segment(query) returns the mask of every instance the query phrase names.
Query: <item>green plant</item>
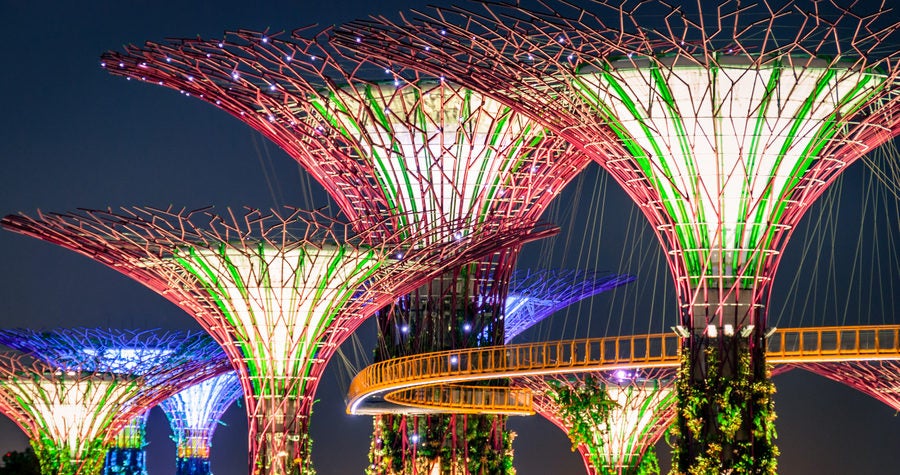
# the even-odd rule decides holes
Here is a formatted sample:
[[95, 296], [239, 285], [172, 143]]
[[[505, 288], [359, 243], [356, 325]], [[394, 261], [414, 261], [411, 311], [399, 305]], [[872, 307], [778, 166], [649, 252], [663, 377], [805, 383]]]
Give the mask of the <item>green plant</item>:
[[547, 395], [559, 406], [560, 416], [569, 430], [568, 434], [574, 451], [582, 444], [588, 451], [591, 464], [602, 474], [625, 473], [636, 475], [659, 474], [659, 469], [655, 451], [650, 447], [642, 456], [630, 461], [636, 464], [622, 472], [608, 460], [604, 446], [609, 434], [612, 413], [620, 407], [610, 396], [605, 383], [588, 375], [577, 387], [559, 380], [549, 380], [550, 390]]
[[[762, 379], [755, 377], [750, 351], [739, 351], [734, 373], [725, 376], [720, 370], [721, 358], [717, 346], [703, 349], [706, 368], [711, 369], [702, 381], [691, 381], [689, 352], [683, 352], [677, 385], [678, 391], [678, 419], [670, 434], [680, 440], [673, 444], [673, 468], [670, 475], [703, 475], [725, 473], [770, 475], [776, 473], [778, 450], [774, 441], [776, 437], [774, 422], [776, 417], [773, 397], [775, 389], [767, 371]], [[685, 450], [688, 445], [702, 449], [692, 455]]]

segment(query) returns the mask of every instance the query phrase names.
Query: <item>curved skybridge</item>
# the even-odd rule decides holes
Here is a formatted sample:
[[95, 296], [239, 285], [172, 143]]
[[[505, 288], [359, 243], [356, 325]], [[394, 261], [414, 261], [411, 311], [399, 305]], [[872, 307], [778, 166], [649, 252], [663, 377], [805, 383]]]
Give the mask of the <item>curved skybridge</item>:
[[[531, 390], [516, 385], [500, 386], [485, 385], [486, 381], [529, 376], [571, 374], [601, 371], [634, 370], [653, 368], [678, 368], [680, 361], [679, 337], [677, 333], [668, 333], [531, 343], [436, 352], [388, 360], [364, 368], [353, 380], [349, 388], [347, 412], [351, 414], [406, 413], [482, 413], [520, 415], [534, 415]], [[801, 365], [805, 364], [900, 360], [900, 324], [774, 329], [767, 339], [766, 361], [774, 365]]]

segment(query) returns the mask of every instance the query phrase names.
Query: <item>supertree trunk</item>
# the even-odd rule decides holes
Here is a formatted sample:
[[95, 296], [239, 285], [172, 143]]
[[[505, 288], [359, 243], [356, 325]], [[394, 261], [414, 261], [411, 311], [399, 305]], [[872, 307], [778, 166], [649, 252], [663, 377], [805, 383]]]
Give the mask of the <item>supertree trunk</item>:
[[302, 400], [286, 397], [277, 399], [258, 398], [250, 420], [252, 433], [256, 435], [257, 445], [252, 463], [253, 473], [266, 474], [311, 474], [315, 472], [309, 464], [305, 462], [309, 457], [311, 441], [308, 435], [308, 427], [311, 408]]
[[145, 442], [146, 424], [149, 413], [149, 409], [133, 419], [117, 434], [106, 455], [103, 470], [103, 475], [147, 475], [146, 460], [146, 454], [144, 448]]
[[[376, 351], [376, 361], [434, 351], [504, 344], [506, 294], [518, 249], [506, 249], [488, 259], [468, 264], [445, 274], [398, 301], [393, 307], [381, 312], [379, 316], [379, 346]], [[431, 472], [453, 475], [491, 473], [513, 473], [511, 440], [513, 436], [505, 430], [506, 417], [494, 415], [432, 414], [412, 416], [386, 414], [375, 418], [375, 452], [390, 452], [386, 457], [370, 456], [373, 462], [369, 472], [377, 474], [406, 474]]]
[[242, 396], [241, 384], [234, 372], [230, 372], [187, 388], [162, 402], [160, 406], [169, 420], [176, 444], [176, 475], [208, 475], [210, 471], [210, 454], [213, 435], [225, 410], [236, 400]]

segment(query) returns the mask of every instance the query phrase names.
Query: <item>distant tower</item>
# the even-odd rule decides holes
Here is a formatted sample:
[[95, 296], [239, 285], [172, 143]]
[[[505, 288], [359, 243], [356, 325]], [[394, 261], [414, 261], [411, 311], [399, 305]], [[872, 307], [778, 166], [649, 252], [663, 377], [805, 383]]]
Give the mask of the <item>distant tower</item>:
[[[60, 368], [77, 367], [91, 371], [102, 371], [145, 378], [149, 384], [154, 384], [155, 372], [168, 365], [187, 364], [193, 367], [207, 378], [225, 370], [229, 365], [218, 345], [206, 333], [120, 330], [113, 329], [71, 328], [39, 332], [28, 329], [14, 329], [0, 330], [0, 343], [38, 358], [50, 365]], [[127, 421], [107, 445], [108, 449], [102, 473], [106, 475], [146, 475], [145, 444], [145, 428], [150, 406], [144, 406], [144, 411]], [[178, 390], [178, 380], [162, 380], [162, 384], [176, 386], [169, 389], [170, 393]]]
[[[592, 157], [615, 178], [645, 214], [663, 245], [676, 286], [684, 359], [679, 380], [678, 442], [675, 457], [676, 473], [773, 473], [776, 465], [774, 410], [764, 352], [769, 294], [778, 264], [794, 227], [813, 202], [849, 164], [899, 133], [900, 52], [886, 44], [898, 25], [883, 10], [864, 13], [859, 5], [849, 10], [802, 0], [779, 5], [730, 3], [698, 13], [656, 2], [596, 2], [597, 14], [566, 4], [552, 5], [561, 10], [533, 12], [512, 6], [486, 6], [483, 14], [452, 7], [421, 15], [400, 26], [380, 19], [343, 26], [335, 41], [396, 70], [403, 66], [456, 80], [531, 116]], [[719, 419], [722, 413], [735, 414], [735, 418]]]
[[[126, 48], [126, 53], [107, 53], [102, 63], [111, 73], [172, 88], [221, 108], [273, 140], [320, 182], [347, 215], [367, 223], [389, 219], [395, 228], [427, 234], [437, 226], [455, 226], [457, 236], [469, 236], [472, 227], [490, 218], [531, 227], [552, 199], [590, 160], [533, 120], [492, 99], [437, 75], [403, 79], [362, 59], [349, 57], [324, 41], [240, 31], [219, 40], [185, 40]], [[484, 259], [463, 263], [400, 299], [379, 315], [379, 360], [419, 352], [503, 343], [504, 298], [522, 241], [518, 241]], [[434, 416], [414, 438], [441, 450], [418, 452], [418, 464], [452, 466], [455, 472], [486, 458], [499, 465], [510, 453], [504, 418], [492, 416]]]
[[445, 269], [441, 266], [468, 262], [497, 248], [524, 239], [522, 234], [508, 228], [491, 228], [488, 222], [472, 229], [471, 236], [440, 235], [440, 228], [424, 239], [404, 239], [380, 226], [356, 234], [351, 227], [317, 213], [289, 210], [283, 215], [256, 211], [219, 216], [204, 210], [185, 212], [132, 208], [116, 213], [109, 211], [8, 216], [1, 222], [5, 228], [61, 245], [103, 263], [149, 287], [191, 314], [223, 348], [241, 380], [249, 419], [251, 472], [268, 474], [305, 473], [310, 470], [308, 423], [315, 390], [328, 360], [344, 340], [371, 314]]
[[232, 403], [242, 396], [240, 380], [234, 372], [229, 372], [187, 388], [160, 403], [159, 407], [164, 411], [170, 423], [176, 445], [176, 475], [207, 475], [211, 474], [209, 461], [212, 438], [223, 414]]

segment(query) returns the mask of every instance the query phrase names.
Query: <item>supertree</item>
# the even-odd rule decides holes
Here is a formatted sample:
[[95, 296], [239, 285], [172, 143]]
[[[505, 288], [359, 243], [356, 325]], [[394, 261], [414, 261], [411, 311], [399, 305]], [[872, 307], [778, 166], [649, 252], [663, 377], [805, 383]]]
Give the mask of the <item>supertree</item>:
[[642, 370], [618, 370], [610, 372], [597, 372], [580, 375], [518, 378], [514, 384], [534, 390], [533, 404], [536, 412], [549, 420], [567, 433], [573, 443], [573, 449], [580, 453], [588, 474], [611, 474], [644, 475], [660, 472], [653, 445], [662, 435], [675, 417], [675, 370], [668, 368]]
[[[228, 368], [228, 362], [218, 345], [207, 334], [200, 332], [165, 332], [158, 330], [135, 331], [129, 330], [85, 328], [71, 328], [37, 332], [29, 329], [0, 329], [0, 344], [28, 353], [56, 367], [63, 368], [75, 366], [89, 370], [98, 365], [108, 372], [145, 377], [150, 383], [168, 385], [170, 394], [182, 387], [179, 381], [169, 379], [155, 382], [154, 372], [164, 365], [187, 364], [192, 367], [202, 369], [198, 363], [205, 361], [209, 363], [207, 378]], [[128, 421], [118, 432], [109, 444], [103, 469], [103, 474], [143, 475], [147, 474], [144, 448], [146, 422], [149, 411], [145, 410]], [[190, 378], [188, 382], [196, 382], [197, 378]]]
[[556, 312], [579, 301], [636, 280], [634, 276], [606, 272], [556, 269], [552, 270], [547, 269], [543, 270], [521, 269], [513, 273], [510, 280], [510, 289], [505, 301], [505, 314], [504, 343], [509, 343], [522, 332]]
[[[200, 361], [174, 353], [159, 360], [160, 364], [145, 375], [121, 371], [120, 363], [85, 354], [78, 363], [79, 355], [49, 362], [32, 353], [6, 353], [0, 359], [3, 376], [0, 386], [0, 411], [12, 419], [28, 435], [41, 463], [41, 471], [46, 474], [67, 473], [99, 474], [107, 450], [125, 426], [134, 418], [163, 399], [177, 392], [180, 387], [208, 378], [229, 367], [226, 359]], [[28, 347], [30, 343], [42, 346], [40, 333], [33, 333], [37, 340], [10, 342]], [[69, 349], [78, 348], [77, 341], [70, 341]], [[185, 344], [181, 348], [198, 348], [194, 345]], [[29, 332], [22, 331], [19, 335], [24, 339]]]
[[[539, 270], [521, 269], [512, 274], [509, 293], [505, 301], [505, 344], [525, 330], [557, 311], [578, 301], [633, 281], [633, 276], [593, 271], [559, 270]], [[411, 417], [377, 417], [374, 422], [373, 440], [370, 452], [370, 473], [403, 471], [404, 457], [414, 458], [423, 448], [417, 445], [420, 438], [428, 440], [428, 425], [435, 416], [416, 415]], [[396, 424], [396, 430], [387, 424]]]
[[[512, 108], [437, 75], [405, 78], [348, 55], [324, 41], [325, 32], [309, 40], [296, 33], [291, 36], [239, 31], [218, 40], [182, 40], [127, 48], [125, 53], [106, 53], [101, 64], [114, 74], [162, 85], [214, 104], [269, 137], [317, 179], [347, 215], [366, 221], [389, 219], [396, 228], [423, 231], [454, 222], [459, 236], [468, 235], [472, 226], [490, 217], [534, 223], [554, 196], [590, 161], [559, 137]], [[378, 360], [416, 352], [503, 343], [504, 297], [521, 243], [517, 242], [486, 258], [459, 265], [400, 299], [379, 315]], [[464, 467], [487, 457], [500, 464], [509, 448], [503, 417], [475, 416], [468, 423], [455, 416], [434, 416], [427, 425], [428, 441], [423, 443], [441, 450], [418, 451], [422, 464]]]
[[249, 210], [244, 214], [215, 215], [208, 210], [182, 211], [131, 208], [118, 211], [82, 211], [73, 213], [6, 216], [1, 223], [5, 228], [51, 242], [95, 259], [144, 284], [192, 315], [224, 349], [241, 381], [249, 419], [251, 472], [256, 473], [312, 473], [309, 451], [308, 424], [315, 390], [325, 365], [341, 342], [368, 316], [397, 297], [444, 270], [441, 266], [470, 261], [501, 246], [527, 239], [527, 231], [483, 222], [468, 236], [439, 235], [447, 230], [438, 228], [429, 236], [404, 238], [380, 225], [361, 232], [352, 232], [353, 224], [344, 224], [318, 213], [288, 209], [282, 214]]
[[897, 26], [883, 8], [873, 11], [798, 1], [775, 5], [763, 1], [756, 5], [728, 2], [711, 11], [694, 11], [657, 2], [593, 2], [591, 10], [569, 3], [542, 4], [533, 12], [514, 5], [487, 5], [479, 12], [454, 7], [426, 11], [398, 23], [381, 18], [342, 26], [334, 41], [396, 69], [406, 67], [459, 81], [532, 117], [566, 139], [605, 168], [641, 208], [663, 245], [676, 287], [684, 358], [679, 383], [678, 442], [674, 459], [677, 472], [728, 473], [770, 473], [775, 470], [774, 413], [764, 354], [768, 302], [774, 274], [793, 229], [810, 205], [849, 164], [898, 133], [898, 50], [887, 45]]
[[240, 380], [234, 372], [229, 372], [187, 388], [169, 398], [162, 401], [159, 405], [169, 420], [176, 446], [176, 475], [207, 475], [211, 473], [209, 460], [211, 444], [214, 433], [225, 410], [236, 400], [242, 396]]

